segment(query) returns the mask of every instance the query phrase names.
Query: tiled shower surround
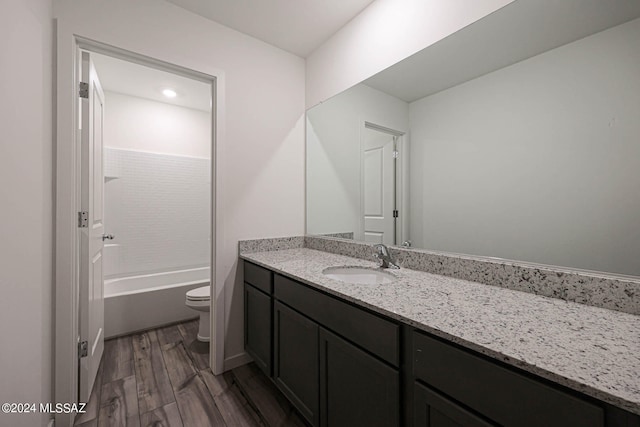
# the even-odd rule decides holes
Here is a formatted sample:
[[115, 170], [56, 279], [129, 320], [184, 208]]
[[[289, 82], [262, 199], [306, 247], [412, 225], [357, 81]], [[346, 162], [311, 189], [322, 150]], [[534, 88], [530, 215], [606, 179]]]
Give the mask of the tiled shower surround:
[[[392, 255], [401, 267], [531, 293], [633, 314], [640, 315], [640, 279], [634, 278], [564, 269], [559, 267], [554, 267], [535, 265], [506, 260], [497, 260], [453, 254], [445, 254], [423, 250], [391, 247]], [[372, 260], [374, 250], [370, 244], [334, 238], [310, 236], [240, 241], [239, 246], [239, 253], [246, 253], [298, 248], [308, 248], [363, 259]]]
[[105, 245], [105, 278], [111, 278], [208, 266], [210, 249], [210, 159], [141, 152], [110, 148], [105, 148], [105, 184], [104, 188], [105, 208], [105, 233], [115, 235], [115, 239]]

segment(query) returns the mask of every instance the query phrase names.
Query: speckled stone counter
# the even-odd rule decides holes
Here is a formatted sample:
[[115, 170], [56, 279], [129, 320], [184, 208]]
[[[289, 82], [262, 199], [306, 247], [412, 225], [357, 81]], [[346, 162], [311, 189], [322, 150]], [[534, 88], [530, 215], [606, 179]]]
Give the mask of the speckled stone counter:
[[350, 284], [330, 279], [322, 274], [323, 269], [332, 266], [357, 266], [376, 267], [375, 262], [304, 248], [294, 248], [274, 251], [246, 253], [241, 251], [240, 257], [317, 288], [471, 349], [634, 413], [640, 415], [640, 316], [478, 283], [409, 269], [386, 270], [398, 278], [393, 283], [384, 285], [364, 285]]

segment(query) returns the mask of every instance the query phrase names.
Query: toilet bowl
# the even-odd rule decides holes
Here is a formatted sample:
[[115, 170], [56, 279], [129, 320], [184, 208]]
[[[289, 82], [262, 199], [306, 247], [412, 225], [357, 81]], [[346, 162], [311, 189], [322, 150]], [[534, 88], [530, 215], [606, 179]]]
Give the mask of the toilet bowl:
[[199, 327], [197, 338], [199, 341], [206, 342], [210, 342], [210, 286], [205, 286], [197, 288], [191, 290], [186, 293], [186, 306], [200, 312]]

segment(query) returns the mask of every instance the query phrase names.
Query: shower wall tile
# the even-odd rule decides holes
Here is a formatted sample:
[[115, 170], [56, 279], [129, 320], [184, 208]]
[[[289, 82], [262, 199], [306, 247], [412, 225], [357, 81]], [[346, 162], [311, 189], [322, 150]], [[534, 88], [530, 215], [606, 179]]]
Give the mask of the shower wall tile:
[[105, 233], [116, 235], [105, 255], [105, 277], [109, 278], [206, 266], [210, 264], [210, 198], [211, 192], [210, 161], [206, 159], [150, 153], [110, 148], [105, 148]]

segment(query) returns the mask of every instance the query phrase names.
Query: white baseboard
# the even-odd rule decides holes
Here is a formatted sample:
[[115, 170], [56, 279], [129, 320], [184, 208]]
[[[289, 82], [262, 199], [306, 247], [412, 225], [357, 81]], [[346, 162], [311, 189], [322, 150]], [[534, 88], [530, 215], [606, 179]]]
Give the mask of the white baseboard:
[[224, 372], [246, 364], [252, 362], [250, 361], [254, 361], [248, 353], [244, 352], [239, 354], [225, 359], [224, 362]]

